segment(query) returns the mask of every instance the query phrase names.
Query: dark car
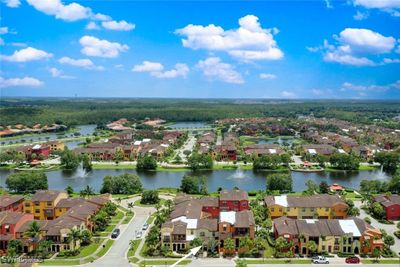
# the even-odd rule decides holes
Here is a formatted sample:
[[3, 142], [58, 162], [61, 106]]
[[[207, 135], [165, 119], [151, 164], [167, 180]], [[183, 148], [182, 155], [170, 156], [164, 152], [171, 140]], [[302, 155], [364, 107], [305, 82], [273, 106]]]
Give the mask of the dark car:
[[348, 263], [352, 263], [356, 264], [360, 263], [360, 258], [359, 258], [355, 256], [351, 256], [353, 257], [349, 257], [345, 259], [345, 262]]
[[116, 228], [117, 229], [114, 229], [111, 235], [111, 238], [117, 238], [118, 237], [120, 233], [120, 229]]

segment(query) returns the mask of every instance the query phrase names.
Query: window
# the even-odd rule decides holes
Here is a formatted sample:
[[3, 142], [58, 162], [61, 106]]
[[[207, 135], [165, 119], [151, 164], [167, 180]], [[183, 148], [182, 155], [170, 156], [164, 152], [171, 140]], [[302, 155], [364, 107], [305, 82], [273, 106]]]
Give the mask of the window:
[[28, 202], [26, 202], [25, 205], [26, 207], [30, 207], [30, 203]]
[[271, 212], [274, 212], [274, 208], [271, 208]]
[[34, 205], [39, 206], [40, 204], [40, 202], [34, 202]]
[[40, 210], [39, 209], [35, 209], [35, 213], [40, 213]]
[[47, 205], [48, 206], [52, 206], [52, 202], [49, 202], [48, 200]]
[[282, 208], [281, 209], [280, 207], [279, 212], [282, 212]]
[[307, 210], [304, 208], [302, 208], [302, 211], [305, 212]]
[[311, 212], [314, 212], [314, 208], [311, 208]]
[[328, 212], [329, 210], [329, 208], [325, 208], [325, 211]]
[[287, 211], [290, 212], [290, 208], [287, 208]]
[[325, 251], [325, 245], [322, 245], [322, 251]]
[[204, 232], [200, 232], [200, 236], [203, 237], [205, 236], [205, 233]]

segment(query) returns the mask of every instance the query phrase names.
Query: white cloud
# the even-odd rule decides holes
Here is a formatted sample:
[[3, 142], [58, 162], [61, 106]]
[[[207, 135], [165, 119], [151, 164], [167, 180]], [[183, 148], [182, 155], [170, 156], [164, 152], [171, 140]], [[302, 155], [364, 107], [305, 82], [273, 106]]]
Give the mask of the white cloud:
[[395, 82], [390, 84], [384, 85], [357, 85], [347, 82], [343, 83], [342, 86], [341, 91], [349, 91], [365, 92], [374, 91], [379, 92], [386, 91], [390, 89], [400, 89], [400, 80], [398, 80]]
[[278, 77], [274, 74], [266, 73], [262, 73], [258, 76], [262, 79], [266, 79], [268, 80], [275, 79]]
[[82, 53], [88, 56], [114, 58], [119, 56], [120, 52], [124, 52], [128, 50], [129, 46], [125, 44], [121, 44], [116, 42], [111, 42], [106, 40], [102, 40], [92, 36], [82, 36], [79, 41], [82, 46], [81, 53]]
[[133, 72], [159, 72], [163, 70], [164, 68], [164, 67], [161, 63], [148, 61], [143, 61], [142, 64], [138, 65], [135, 65], [132, 69]]
[[27, 48], [15, 51], [12, 55], [9, 56], [1, 55], [1, 59], [12, 62], [25, 62], [39, 60], [47, 59], [54, 56], [50, 53], [45, 52], [45, 51], [30, 47], [27, 47]]
[[151, 75], [156, 77], [159, 78], [171, 78], [182, 77], [186, 77], [189, 72], [189, 67], [185, 64], [181, 63], [177, 63], [173, 69], [162, 72], [152, 72]]
[[287, 98], [294, 98], [296, 97], [295, 93], [288, 91], [282, 91], [280, 95], [282, 96], [280, 97]]
[[118, 22], [113, 20], [114, 21], [103, 21], [102, 24], [103, 27], [110, 30], [127, 31], [133, 30], [135, 27], [135, 25], [127, 22], [124, 20], [122, 20]]
[[85, 29], [90, 30], [98, 30], [101, 28], [94, 22], [93, 21], [89, 22], [86, 26]]
[[35, 78], [26, 76], [27, 77], [19, 78], [12, 78], [6, 79], [2, 77], [0, 77], [0, 88], [15, 87], [38, 87], [43, 85], [43, 82]]
[[63, 71], [53, 67], [54, 68], [50, 68], [49, 71], [51, 73], [52, 77], [57, 77], [63, 79], [74, 79], [75, 77], [67, 75], [65, 75], [64, 76]]
[[58, 62], [62, 64], [65, 64], [73, 66], [80, 67], [88, 69], [100, 70], [104, 70], [104, 67], [102, 66], [97, 66], [89, 59], [74, 59], [67, 57], [63, 57], [59, 59]]
[[13, 42], [9, 44], [16, 47], [25, 47], [28, 45], [26, 43], [18, 42]]
[[200, 60], [197, 64], [196, 67], [200, 69], [206, 77], [212, 80], [218, 80], [223, 81], [229, 83], [239, 84], [243, 84], [244, 81], [240, 73], [235, 70], [233, 66], [227, 63], [223, 63], [220, 58], [216, 57], [210, 57], [204, 60]]
[[3, 1], [8, 7], [12, 8], [16, 8], [20, 6], [21, 2], [20, 0], [3, 0]]
[[356, 20], [364, 20], [368, 18], [369, 14], [368, 12], [363, 12], [357, 11], [355, 15], [352, 17]]
[[0, 37], [0, 46], [4, 45], [5, 43], [3, 39], [3, 38]]
[[113, 19], [109, 16], [104, 14], [98, 13], [96, 15], [95, 13], [92, 17], [92, 19], [102, 21], [107, 21]]
[[8, 32], [8, 27], [0, 27], [0, 35], [5, 34], [9, 33]]
[[74, 2], [69, 4], [64, 5], [60, 0], [27, 0], [28, 3], [36, 9], [48, 15], [54, 15], [57, 19], [61, 19], [67, 21], [75, 21], [89, 18], [92, 14], [91, 9]]
[[283, 58], [283, 53], [279, 48], [273, 36], [279, 32], [277, 28], [267, 29], [263, 29], [260, 24], [257, 17], [253, 15], [248, 15], [239, 19], [240, 28], [229, 30], [224, 30], [222, 27], [211, 24], [207, 26], [197, 25], [190, 24], [183, 28], [175, 31], [176, 34], [183, 36], [182, 43], [184, 47], [191, 48], [195, 50], [200, 49], [204, 49], [212, 51], [224, 51], [233, 57], [243, 61], [264, 60], [277, 60]]
[[381, 34], [368, 29], [346, 28], [337, 36], [333, 36], [337, 43], [336, 45], [329, 44], [325, 39], [323, 46], [315, 47], [306, 47], [310, 52], [323, 51], [324, 55], [324, 60], [328, 62], [333, 62], [350, 65], [361, 66], [370, 66], [381, 65], [385, 62], [376, 62], [369, 57], [389, 53], [391, 53], [395, 47], [396, 43], [396, 39], [390, 36], [386, 37]]
[[170, 70], [164, 71], [164, 66], [160, 63], [158, 62], [144, 61], [139, 65], [135, 65], [132, 69], [133, 72], [148, 72], [153, 76], [159, 78], [167, 78], [186, 77], [189, 71], [189, 67], [185, 64], [181, 63], [177, 63], [174, 68]]
[[332, 9], [330, 8], [334, 8], [333, 7], [330, 2], [330, 0], [324, 0], [327, 8]]
[[356, 6], [360, 6], [367, 9], [377, 9], [381, 11], [385, 12], [397, 17], [400, 16], [400, 1], [398, 0], [353, 0], [353, 5]]

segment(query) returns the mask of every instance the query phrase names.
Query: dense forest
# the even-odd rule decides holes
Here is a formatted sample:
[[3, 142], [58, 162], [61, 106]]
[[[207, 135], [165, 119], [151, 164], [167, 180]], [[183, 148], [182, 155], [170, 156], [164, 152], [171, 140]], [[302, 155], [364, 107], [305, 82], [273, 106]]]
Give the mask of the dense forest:
[[299, 115], [308, 115], [312, 114], [316, 117], [336, 118], [359, 123], [376, 123], [383, 126], [394, 128], [400, 128], [400, 121], [394, 118], [400, 115], [400, 101], [392, 101], [324, 100], [268, 100], [202, 99], [109, 99], [94, 98], [90, 99], [78, 98], [1, 98], [0, 103], [0, 125], [11, 125], [21, 123], [30, 126], [36, 123], [48, 124], [55, 123], [62, 123], [67, 125], [88, 124], [103, 124], [123, 117], [131, 120], [158, 117], [170, 121], [211, 121], [222, 118], [276, 116], [294, 118]]

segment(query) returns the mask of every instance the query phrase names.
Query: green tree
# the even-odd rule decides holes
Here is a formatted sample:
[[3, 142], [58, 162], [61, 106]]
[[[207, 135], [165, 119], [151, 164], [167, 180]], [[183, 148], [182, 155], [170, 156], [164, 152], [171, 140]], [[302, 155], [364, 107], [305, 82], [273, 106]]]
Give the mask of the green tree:
[[318, 188], [319, 188], [317, 184], [313, 181], [311, 180], [307, 180], [307, 182], [305, 184], [307, 188], [305, 192], [308, 195], [313, 195], [318, 192]]
[[61, 155], [60, 160], [61, 165], [64, 170], [72, 170], [76, 169], [79, 165], [80, 163], [80, 159], [78, 155], [77, 155], [72, 151], [67, 148], [65, 148]]
[[75, 190], [71, 187], [73, 186], [68, 185], [65, 189], [65, 190], [69, 196], [70, 197], [73, 195], [74, 191]]
[[245, 251], [249, 251], [253, 246], [254, 244], [252, 240], [251, 240], [249, 236], [244, 236], [239, 239], [239, 247], [245, 250]]
[[223, 249], [224, 247], [224, 253], [227, 255], [232, 255], [234, 253], [235, 249], [235, 244], [233, 239], [229, 238], [228, 238], [224, 240], [224, 244]]
[[342, 170], [358, 170], [360, 162], [358, 158], [352, 154], [348, 154], [336, 153], [331, 156], [329, 160], [330, 163], [334, 168]]
[[81, 233], [80, 229], [77, 229], [73, 228], [67, 233], [67, 237], [69, 241], [70, 243], [71, 241], [72, 245], [71, 250], [73, 251], [75, 250], [77, 241], [79, 241], [81, 238]]
[[213, 167], [213, 161], [211, 156], [207, 154], [192, 153], [192, 155], [188, 158], [188, 162], [189, 168], [193, 169], [191, 170], [208, 169], [212, 169]]
[[92, 235], [91, 231], [90, 231], [86, 229], [82, 231], [81, 232], [81, 239], [82, 245], [87, 245], [91, 243], [92, 239]]
[[322, 181], [319, 185], [319, 192], [322, 194], [327, 194], [329, 191], [329, 187], [326, 181]]
[[16, 240], [9, 240], [7, 246], [8, 249], [13, 248], [15, 250], [16, 254], [18, 254], [22, 253], [23, 248], [23, 244], [21, 240], [14, 239]]
[[394, 237], [390, 235], [386, 235], [384, 238], [384, 243], [388, 248], [390, 251], [390, 247], [394, 245], [395, 243]]
[[377, 202], [374, 202], [371, 206], [370, 210], [374, 216], [375, 217], [379, 219], [383, 219], [385, 215], [385, 211], [381, 204]]
[[256, 157], [253, 161], [253, 169], [276, 169], [278, 168], [280, 163], [282, 163], [281, 157], [278, 155], [264, 155], [260, 157]]
[[395, 172], [397, 168], [397, 166], [400, 162], [400, 157], [398, 153], [396, 152], [379, 152], [374, 155], [374, 161], [380, 163], [385, 171], [391, 173]]
[[33, 244], [33, 248], [35, 249], [37, 248], [38, 240], [39, 242], [41, 232], [39, 223], [36, 221], [32, 221], [29, 225], [27, 230], [25, 231], [24, 236], [29, 238], [31, 239]]
[[85, 169], [87, 171], [91, 171], [93, 167], [92, 168], [92, 164], [90, 156], [86, 154], [85, 153], [82, 157], [82, 163], [83, 169]]
[[119, 162], [123, 160], [124, 160], [124, 153], [121, 149], [117, 149], [115, 152], [113, 157], [114, 161]]
[[80, 196], [85, 198], [91, 196], [91, 195], [95, 195], [94, 189], [88, 185], [85, 188], [80, 191]]
[[380, 257], [381, 257], [381, 250], [378, 248], [374, 248], [372, 252], [372, 255], [371, 256], [375, 258], [375, 261], [378, 262]]
[[206, 178], [203, 176], [193, 176], [185, 175], [182, 179], [180, 188], [182, 192], [189, 194], [207, 194]]
[[198, 237], [195, 237], [194, 239], [190, 241], [190, 246], [193, 247], [198, 247], [203, 245], [203, 241]]
[[143, 191], [143, 187], [139, 177], [137, 176], [138, 175], [125, 173], [117, 176], [106, 176], [103, 178], [103, 182], [102, 187], [99, 193], [124, 194], [136, 194]]
[[148, 154], [147, 154], [143, 156], [139, 156], [137, 160], [137, 169], [140, 170], [155, 170], [157, 167], [157, 163], [156, 159], [152, 156]]
[[160, 202], [159, 195], [157, 190], [145, 190], [142, 194], [140, 202], [142, 204], [155, 204]]
[[276, 190], [281, 192], [282, 193], [287, 192], [291, 192], [292, 190], [293, 183], [292, 178], [290, 174], [286, 174], [276, 173], [277, 174], [272, 174], [268, 176], [267, 177], [267, 189], [268, 191], [272, 191]]
[[307, 249], [308, 249], [312, 256], [314, 254], [318, 247], [315, 241], [311, 240], [309, 240], [306, 244]]
[[36, 190], [48, 190], [48, 182], [46, 174], [43, 172], [31, 172], [25, 171], [23, 172], [16, 172], [7, 176], [6, 181], [6, 185], [9, 190], [13, 192], [21, 194], [32, 193], [36, 192]]
[[278, 257], [280, 252], [281, 253], [284, 250], [288, 248], [289, 244], [287, 240], [283, 237], [278, 237], [275, 241], [275, 257]]
[[41, 253], [43, 258], [47, 258], [50, 253], [49, 251], [54, 242], [50, 240], [43, 240], [39, 242], [38, 251], [39, 252]]
[[236, 267], [247, 267], [247, 263], [243, 260], [238, 260], [236, 263]]

